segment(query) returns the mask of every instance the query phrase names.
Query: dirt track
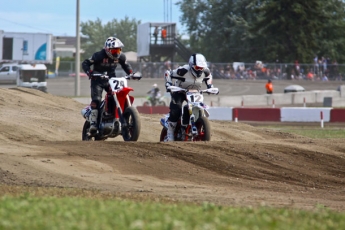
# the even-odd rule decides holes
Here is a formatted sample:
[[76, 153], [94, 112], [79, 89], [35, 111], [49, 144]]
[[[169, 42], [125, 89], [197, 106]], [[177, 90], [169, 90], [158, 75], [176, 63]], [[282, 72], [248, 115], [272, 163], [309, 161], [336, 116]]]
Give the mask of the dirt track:
[[211, 121], [212, 130], [212, 142], [194, 143], [158, 143], [161, 128], [159, 121], [160, 115], [141, 115], [142, 125], [139, 141], [134, 143], [124, 142], [120, 137], [102, 142], [81, 142], [81, 131], [84, 122], [79, 112], [84, 105], [72, 99], [45, 94], [37, 90], [23, 89], [0, 89], [0, 124], [1, 128], [0, 139], [0, 184], [51, 187], [67, 187], [93, 189], [119, 194], [144, 194], [152, 198], [163, 198], [178, 201], [212, 202], [217, 204], [238, 206], [259, 205], [312, 209], [321, 204], [335, 210], [345, 210], [345, 142], [341, 139], [316, 140], [252, 126], [242, 123]]

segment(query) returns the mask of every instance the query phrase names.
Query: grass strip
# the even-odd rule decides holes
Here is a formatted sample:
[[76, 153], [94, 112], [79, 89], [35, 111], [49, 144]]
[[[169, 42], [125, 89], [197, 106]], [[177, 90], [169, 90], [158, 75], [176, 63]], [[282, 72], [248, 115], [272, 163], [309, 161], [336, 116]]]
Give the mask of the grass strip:
[[219, 206], [207, 203], [201, 205], [185, 204], [181, 203], [175, 204], [152, 202], [138, 202], [127, 200], [101, 199], [93, 199], [66, 197], [37, 197], [26, 194], [19, 197], [3, 196], [0, 201], [0, 229], [177, 229], [181, 230], [186, 229], [242, 229], [290, 229], [345, 229], [345, 213], [332, 212], [320, 206], [316, 211], [293, 210], [262, 207], [253, 208], [249, 207], [243, 208], [235, 208]]

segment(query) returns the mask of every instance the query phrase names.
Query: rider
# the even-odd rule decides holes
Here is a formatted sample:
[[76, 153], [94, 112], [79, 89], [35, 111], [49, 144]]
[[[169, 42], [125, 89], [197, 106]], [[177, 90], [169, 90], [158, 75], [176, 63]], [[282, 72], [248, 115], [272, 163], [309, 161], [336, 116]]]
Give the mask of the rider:
[[[101, 78], [92, 76], [93, 71], [101, 73], [106, 73], [110, 77], [116, 77], [115, 70], [119, 62], [122, 68], [127, 74], [131, 74], [133, 71], [131, 65], [126, 61], [126, 57], [124, 53], [122, 53], [122, 47], [124, 47], [123, 43], [119, 39], [115, 37], [109, 37], [105, 42], [103, 49], [93, 54], [89, 59], [85, 59], [82, 63], [82, 67], [84, 71], [89, 77], [91, 80], [91, 98], [92, 100], [90, 105], [92, 110], [90, 116], [90, 132], [96, 132], [98, 128], [98, 117], [99, 109], [101, 102], [103, 89], [108, 92], [109, 86], [108, 79]], [[90, 68], [93, 64], [93, 70]]]
[[[167, 70], [165, 73], [165, 84], [166, 88], [173, 85], [171, 76], [172, 77], [178, 77], [182, 79], [175, 81], [174, 85], [186, 89], [201, 90], [202, 82], [205, 81], [207, 88], [212, 88], [212, 75], [207, 65], [206, 59], [203, 55], [199, 53], [194, 53], [190, 58], [188, 64], [181, 66], [176, 69], [172, 70]], [[177, 122], [181, 115], [182, 104], [185, 99], [185, 94], [177, 92], [172, 93], [172, 98], [170, 104], [170, 111], [168, 121], [168, 125], [167, 136], [164, 141], [174, 141], [174, 133]]]
[[160, 91], [156, 83], [155, 82], [152, 86], [152, 88], [146, 93], [150, 95], [149, 98], [150, 101], [152, 106], [155, 106], [156, 102], [156, 101], [160, 96]]

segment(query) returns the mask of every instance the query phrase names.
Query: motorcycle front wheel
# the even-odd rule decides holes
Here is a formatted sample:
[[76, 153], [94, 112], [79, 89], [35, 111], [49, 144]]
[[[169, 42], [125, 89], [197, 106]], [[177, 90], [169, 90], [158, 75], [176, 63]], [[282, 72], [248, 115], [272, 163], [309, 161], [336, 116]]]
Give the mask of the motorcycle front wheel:
[[164, 142], [164, 140], [167, 135], [167, 129], [163, 127], [161, 131], [160, 138], [160, 142]]
[[197, 128], [199, 135], [195, 137], [195, 141], [210, 141], [211, 139], [211, 127], [209, 121], [206, 117], [199, 117], [195, 124], [195, 125]]
[[127, 107], [124, 112], [123, 115], [123, 117], [127, 124], [127, 127], [123, 127], [122, 132], [122, 134], [124, 141], [137, 141], [139, 137], [141, 128], [141, 123], [139, 114], [136, 108], [134, 107]]
[[82, 132], [82, 141], [99, 141], [100, 139], [96, 137], [91, 137], [86, 134], [89, 132], [90, 127], [90, 123], [89, 121], [85, 121]]

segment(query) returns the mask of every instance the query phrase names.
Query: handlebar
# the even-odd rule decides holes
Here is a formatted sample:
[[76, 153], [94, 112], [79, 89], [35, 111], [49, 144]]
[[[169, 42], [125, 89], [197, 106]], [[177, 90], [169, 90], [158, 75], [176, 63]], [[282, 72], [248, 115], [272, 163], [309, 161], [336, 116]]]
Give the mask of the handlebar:
[[103, 79], [109, 79], [109, 76], [105, 74], [97, 73], [91, 73], [91, 77], [97, 77]]
[[135, 72], [131, 74], [125, 76], [126, 79], [130, 80], [131, 79], [135, 80], [139, 80], [143, 77], [141, 76], [135, 76]]
[[[170, 86], [166, 88], [169, 89], [171, 93], [174, 92], [179, 92], [177, 91], [184, 92], [188, 92], [191, 90], [175, 86]], [[219, 92], [219, 89], [217, 88], [208, 88], [210, 89], [201, 90], [197, 90], [197, 92], [201, 93], [216, 94], [216, 96]]]
[[[132, 80], [139, 80], [143, 77], [141, 76], [135, 76], [135, 73], [130, 74], [123, 77], [128, 80], [134, 79]], [[92, 73], [91, 76], [93, 77], [97, 77], [103, 79], [109, 79], [109, 76], [107, 74], [97, 73]]]

